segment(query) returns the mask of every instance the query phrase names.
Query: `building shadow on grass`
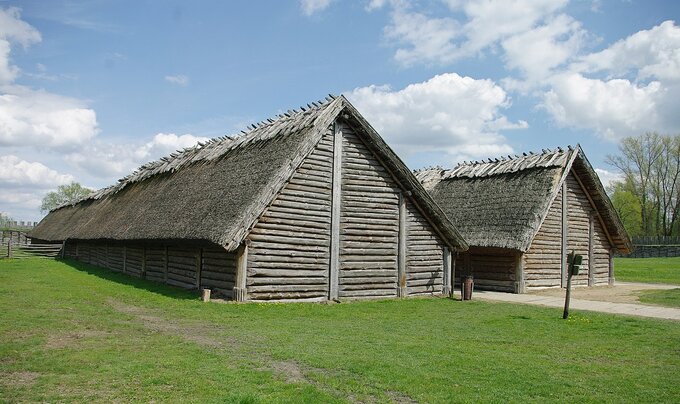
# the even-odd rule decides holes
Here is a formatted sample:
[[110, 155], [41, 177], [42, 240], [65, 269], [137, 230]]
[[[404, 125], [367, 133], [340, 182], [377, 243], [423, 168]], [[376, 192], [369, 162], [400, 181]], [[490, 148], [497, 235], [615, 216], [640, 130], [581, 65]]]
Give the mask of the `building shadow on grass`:
[[140, 278], [134, 276], [85, 263], [76, 260], [66, 258], [57, 260], [77, 270], [99, 278], [140, 289], [150, 292], [177, 299], [195, 300], [200, 296], [197, 290], [188, 290], [153, 281]]

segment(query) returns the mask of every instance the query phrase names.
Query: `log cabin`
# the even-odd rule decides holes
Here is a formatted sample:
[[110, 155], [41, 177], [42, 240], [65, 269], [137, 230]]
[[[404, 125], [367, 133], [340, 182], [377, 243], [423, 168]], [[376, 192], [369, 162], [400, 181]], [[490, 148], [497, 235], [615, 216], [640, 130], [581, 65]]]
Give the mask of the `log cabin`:
[[588, 161], [580, 146], [566, 149], [546, 150], [537, 154], [532, 153], [477, 162], [465, 162], [452, 169], [433, 168], [416, 171], [416, 175], [461, 233], [470, 246], [469, 251], [458, 255], [454, 262], [457, 276], [473, 275], [475, 288], [520, 293], [534, 288], [565, 287], [567, 274], [567, 254], [572, 251], [583, 256], [583, 265], [579, 274], [573, 278], [573, 285], [590, 286], [614, 283], [613, 256], [615, 252], [626, 253], [632, 250], [631, 241], [597, 174]]
[[63, 242], [63, 255], [116, 271], [189, 289], [207, 288], [232, 300], [243, 301], [332, 300], [450, 294], [451, 290], [451, 255], [468, 248], [463, 238], [413, 174], [345, 97], [341, 96], [314, 103], [253, 126], [238, 137], [220, 137], [147, 164], [114, 185], [95, 192], [83, 200], [51, 211], [29, 235], [37, 240]]

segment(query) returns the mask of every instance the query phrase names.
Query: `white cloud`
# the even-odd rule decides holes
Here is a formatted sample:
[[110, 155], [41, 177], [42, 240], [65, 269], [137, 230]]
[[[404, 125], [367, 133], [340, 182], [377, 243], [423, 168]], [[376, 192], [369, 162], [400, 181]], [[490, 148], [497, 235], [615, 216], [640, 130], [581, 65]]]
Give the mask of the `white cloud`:
[[397, 49], [394, 59], [405, 65], [411, 65], [417, 62], [426, 62], [449, 63], [456, 59], [459, 55], [459, 49], [452, 41], [459, 36], [459, 30], [458, 23], [452, 18], [431, 18], [419, 13], [412, 12], [399, 8], [393, 12], [391, 25], [385, 28], [385, 34], [387, 38], [407, 46]]
[[52, 147], [64, 149], [72, 148], [88, 141], [96, 135], [98, 131], [95, 111], [84, 106], [81, 101], [40, 90], [33, 90], [27, 87], [14, 85], [0, 87], [0, 146], [31, 146], [39, 148], [45, 148]]
[[309, 16], [322, 11], [329, 7], [334, 0], [300, 0], [300, 6], [304, 15]]
[[150, 142], [138, 144], [131, 144], [100, 141], [91, 142], [81, 149], [65, 156], [65, 160], [74, 166], [85, 171], [97, 177], [104, 178], [120, 177], [128, 174], [144, 163], [154, 160], [178, 150], [196, 145], [199, 141], [204, 142], [209, 138], [186, 134], [182, 135], [157, 133]]
[[549, 20], [545, 24], [510, 37], [501, 42], [505, 53], [504, 57], [507, 68], [519, 70], [528, 80], [529, 85], [539, 83], [548, 77], [554, 69], [568, 62], [572, 57], [578, 53], [586, 34], [580, 23], [565, 14], [561, 14]]
[[[581, 56], [563, 72], [556, 74], [548, 80], [549, 88], [544, 91], [542, 105], [559, 125], [593, 130], [602, 136], [614, 141], [626, 136], [636, 136], [648, 131], [675, 133], [680, 125], [680, 118], [677, 113], [680, 108], [680, 29], [670, 20], [648, 30], [639, 31], [601, 51]], [[587, 77], [595, 74], [601, 77]]]
[[187, 86], [189, 83], [189, 78], [185, 75], [167, 75], [163, 78], [168, 82], [181, 86]]
[[40, 90], [34, 90], [27, 87], [12, 84], [20, 70], [10, 62], [11, 44], [16, 43], [26, 47], [41, 40], [40, 32], [20, 19], [20, 10], [11, 6], [7, 9], [0, 9], [0, 146], [24, 146], [42, 148], [69, 148], [83, 143], [95, 136], [98, 131], [95, 112], [76, 99], [65, 97]]
[[346, 95], [376, 129], [396, 150], [398, 154], [405, 156], [415, 153], [445, 151], [456, 158], [479, 158], [485, 156], [511, 153], [512, 149], [499, 131], [525, 128], [529, 125], [525, 121], [510, 122], [500, 111], [510, 106], [509, 98], [503, 89], [490, 80], [478, 80], [468, 77], [462, 77], [454, 73], [449, 73], [436, 76], [424, 82], [412, 84], [401, 90], [393, 90], [387, 86], [370, 86], [355, 89]]
[[25, 48], [41, 40], [40, 33], [34, 28], [20, 19], [20, 10], [15, 7], [10, 7], [6, 9], [0, 9], [0, 85], [13, 82], [19, 73], [19, 69], [15, 66], [11, 64], [10, 57], [11, 47], [12, 43], [17, 43], [21, 45]]
[[60, 185], [68, 184], [75, 179], [71, 174], [63, 174], [38, 162], [30, 162], [14, 155], [0, 155], [0, 190], [0, 207], [16, 220], [39, 220], [38, 214], [42, 199], [48, 191]]
[[595, 168], [595, 171], [600, 179], [600, 180], [605, 187], [607, 187], [613, 183], [622, 181], [624, 177], [621, 173], [614, 172], [599, 168]]
[[26, 187], [31, 187], [43, 189], [65, 184], [73, 181], [73, 176], [65, 174], [60, 174], [56, 171], [38, 162], [29, 162], [13, 155], [4, 155], [0, 157], [0, 185], [4, 186], [13, 187], [19, 186]]
[[552, 88], [545, 93], [542, 107], [549, 112], [558, 124], [565, 126], [594, 129], [604, 137], [614, 140], [627, 136], [635, 136], [650, 131], [667, 129], [663, 118], [675, 119], [671, 117], [660, 116], [658, 106], [666, 97], [666, 92], [659, 82], [652, 82], [646, 85], [639, 85], [624, 79], [614, 79], [606, 81], [587, 78], [579, 74], [572, 73], [556, 76], [551, 79]]
[[602, 51], [584, 56], [573, 65], [573, 70], [592, 73], [593, 72], [605, 71], [611, 74], [621, 76], [632, 72], [637, 79], [646, 79], [653, 78], [663, 80], [680, 80], [680, 27], [676, 26], [673, 21], [666, 21], [648, 30], [643, 30], [617, 42]]
[[[398, 47], [395, 53], [395, 59], [405, 65], [412, 65], [418, 62], [446, 64], [468, 56], [472, 56], [497, 45], [500, 41], [531, 30], [544, 20], [551, 18], [566, 5], [567, 0], [510, 0], [465, 1], [451, 0], [446, 2], [453, 13], [462, 13], [465, 17], [459, 20], [452, 17], [432, 17], [414, 10], [414, 6], [410, 3], [398, 1], [389, 2], [393, 7], [391, 23], [385, 29], [385, 36], [396, 43]], [[374, 0], [367, 5], [369, 10], [377, 9], [388, 3], [387, 1]]]

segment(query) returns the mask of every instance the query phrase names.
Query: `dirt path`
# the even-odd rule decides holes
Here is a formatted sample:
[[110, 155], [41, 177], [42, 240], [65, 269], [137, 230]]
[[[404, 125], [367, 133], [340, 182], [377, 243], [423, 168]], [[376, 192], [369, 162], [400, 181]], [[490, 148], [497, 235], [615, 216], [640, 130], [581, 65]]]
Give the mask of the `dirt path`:
[[[618, 303], [639, 303], [639, 295], [642, 291], [680, 288], [680, 285], [655, 284], [641, 283], [618, 282], [613, 286], [578, 287], [572, 289], [572, 298], [577, 299]], [[553, 288], [529, 292], [529, 294], [541, 296], [560, 297], [564, 298], [565, 291], [562, 289], [556, 289]]]
[[[658, 289], [671, 289], [676, 287], [666, 285], [654, 287], [642, 284], [624, 284], [612, 287], [578, 288], [573, 290], [570, 308], [574, 310], [580, 310], [593, 311], [614, 314], [620, 314], [680, 321], [680, 309], [640, 304], [637, 299], [637, 295], [641, 290]], [[523, 294], [516, 294], [500, 292], [482, 291], [475, 291], [472, 296], [476, 299], [535, 305], [559, 308], [564, 307], [564, 297], [565, 291], [561, 288]]]

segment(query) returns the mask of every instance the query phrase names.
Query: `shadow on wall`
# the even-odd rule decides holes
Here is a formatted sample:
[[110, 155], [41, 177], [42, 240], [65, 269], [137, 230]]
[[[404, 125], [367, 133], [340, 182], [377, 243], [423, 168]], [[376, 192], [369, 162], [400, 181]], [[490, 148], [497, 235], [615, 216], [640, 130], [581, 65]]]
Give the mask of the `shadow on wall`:
[[125, 285], [127, 285], [153, 293], [177, 299], [190, 300], [196, 300], [199, 296], [197, 290], [187, 290], [148, 280], [143, 279], [118, 272], [84, 263], [73, 259], [66, 258], [57, 260], [77, 270], [97, 277], [106, 280]]

